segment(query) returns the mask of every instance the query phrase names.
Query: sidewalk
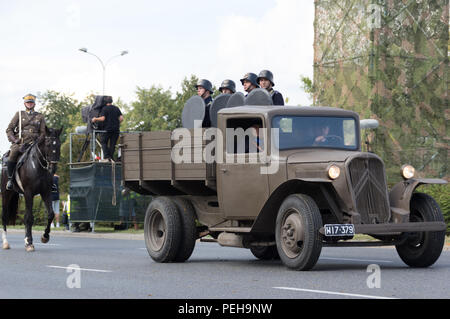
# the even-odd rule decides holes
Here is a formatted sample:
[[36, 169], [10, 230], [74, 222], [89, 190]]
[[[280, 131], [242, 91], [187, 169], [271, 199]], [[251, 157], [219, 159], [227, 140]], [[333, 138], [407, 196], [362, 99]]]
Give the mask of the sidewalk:
[[[64, 237], [87, 238], [95, 238], [112, 239], [135, 240], [144, 240], [144, 234], [135, 234], [114, 232], [108, 233], [84, 232], [77, 232], [77, 233], [69, 231], [55, 230], [51, 230], [50, 237], [54, 236], [55, 237]], [[6, 231], [10, 234], [21, 234], [25, 235], [25, 231], [22, 229], [9, 229]], [[33, 237], [38, 238], [43, 234], [43, 231], [33, 231]]]

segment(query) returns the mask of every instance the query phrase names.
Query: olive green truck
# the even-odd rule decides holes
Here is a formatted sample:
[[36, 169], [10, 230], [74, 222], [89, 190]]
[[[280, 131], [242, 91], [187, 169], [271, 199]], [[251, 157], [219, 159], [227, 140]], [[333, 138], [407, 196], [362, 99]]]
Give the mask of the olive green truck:
[[[122, 176], [124, 187], [141, 194], [154, 195], [147, 209], [144, 230], [146, 247], [152, 259], [158, 262], [184, 262], [191, 256], [196, 241], [215, 242], [223, 246], [247, 248], [259, 259], [280, 259], [287, 267], [298, 270], [310, 270], [318, 260], [323, 246], [353, 246], [394, 245], [401, 259], [410, 267], [428, 267], [438, 259], [443, 249], [446, 225], [441, 210], [433, 197], [414, 191], [420, 184], [445, 184], [446, 180], [416, 178], [413, 166], [405, 165], [400, 168], [403, 180], [388, 190], [383, 160], [374, 153], [361, 151], [359, 114], [348, 110], [326, 107], [256, 106], [225, 108], [217, 113], [217, 127], [133, 133], [124, 133], [121, 138]], [[376, 240], [362, 241], [352, 240], [355, 234], [371, 235]]]

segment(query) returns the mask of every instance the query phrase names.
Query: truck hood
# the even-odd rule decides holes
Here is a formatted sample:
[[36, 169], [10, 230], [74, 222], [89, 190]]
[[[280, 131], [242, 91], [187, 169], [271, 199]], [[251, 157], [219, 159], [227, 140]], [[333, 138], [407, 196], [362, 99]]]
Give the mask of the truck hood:
[[339, 150], [325, 149], [304, 149], [302, 150], [298, 150], [294, 153], [287, 155], [287, 164], [304, 163], [317, 163], [324, 162], [322, 163], [335, 162], [344, 162], [348, 157], [353, 155], [358, 152], [352, 151]]

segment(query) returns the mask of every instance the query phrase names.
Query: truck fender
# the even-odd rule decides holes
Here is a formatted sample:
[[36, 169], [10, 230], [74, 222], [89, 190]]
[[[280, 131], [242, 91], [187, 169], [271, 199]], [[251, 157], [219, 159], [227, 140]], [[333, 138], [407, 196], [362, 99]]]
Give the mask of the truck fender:
[[280, 207], [284, 199], [290, 195], [296, 193], [300, 193], [308, 195], [314, 199], [317, 195], [318, 189], [321, 193], [321, 186], [330, 183], [331, 181], [319, 178], [317, 179], [312, 178], [308, 179], [296, 179], [287, 181], [278, 186], [271, 194], [256, 219], [252, 227], [252, 232], [267, 233], [274, 232], [275, 228], [275, 222], [279, 207]]
[[409, 179], [398, 183], [393, 187], [389, 193], [389, 199], [392, 215], [393, 222], [409, 222], [410, 206], [410, 201], [413, 193], [415, 189], [419, 186], [423, 184], [447, 184], [447, 181], [442, 179], [434, 179], [421, 178], [417, 179]]

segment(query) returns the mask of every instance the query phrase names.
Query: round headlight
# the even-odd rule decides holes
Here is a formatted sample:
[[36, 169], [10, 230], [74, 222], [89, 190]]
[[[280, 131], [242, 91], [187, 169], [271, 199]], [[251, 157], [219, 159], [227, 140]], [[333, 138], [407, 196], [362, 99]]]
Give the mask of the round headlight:
[[339, 167], [335, 165], [331, 165], [328, 169], [328, 174], [329, 178], [333, 179], [337, 179], [340, 175], [340, 169]]
[[409, 179], [414, 177], [415, 171], [414, 167], [410, 165], [403, 165], [401, 169], [402, 176], [406, 179]]

